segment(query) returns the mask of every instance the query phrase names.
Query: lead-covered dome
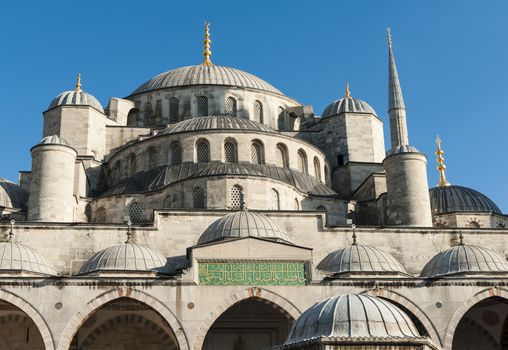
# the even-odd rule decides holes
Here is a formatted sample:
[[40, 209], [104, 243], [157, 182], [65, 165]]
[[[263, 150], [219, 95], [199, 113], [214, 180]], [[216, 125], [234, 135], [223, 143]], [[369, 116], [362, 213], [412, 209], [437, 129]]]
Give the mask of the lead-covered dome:
[[159, 271], [166, 265], [167, 260], [162, 253], [157, 250], [148, 247], [144, 245], [137, 244], [127, 241], [127, 242], [103, 249], [90, 258], [82, 267], [79, 274], [86, 274], [96, 272], [116, 273], [120, 272], [143, 273]]
[[231, 86], [254, 89], [281, 95], [283, 94], [272, 85], [256, 76], [241, 70], [229, 67], [200, 64], [178, 68], [162, 73], [154, 77], [143, 84], [131, 93], [131, 96], [156, 90], [180, 87], [202, 85], [216, 85]]
[[52, 276], [57, 275], [56, 270], [48, 263], [44, 257], [31, 248], [23, 244], [9, 240], [9, 241], [0, 242], [0, 273], [24, 273], [46, 275]]
[[422, 338], [409, 316], [398, 307], [381, 298], [360, 294], [347, 294], [326, 299], [316, 304], [305, 311], [294, 323], [285, 344], [289, 344], [324, 337], [340, 338], [341, 340], [354, 339], [370, 340], [415, 339]]
[[76, 106], [83, 105], [90, 106], [94, 108], [104, 114], [103, 108], [98, 100], [92, 95], [83, 91], [81, 88], [81, 75], [78, 73], [75, 90], [67, 91], [64, 92], [55, 97], [51, 102], [48, 108], [48, 110], [61, 106]]
[[322, 119], [344, 113], [367, 113], [377, 115], [374, 109], [366, 102], [356, 98], [346, 97], [336, 100], [326, 107], [323, 112], [321, 116]]
[[441, 186], [430, 189], [430, 194], [431, 208], [434, 213], [439, 214], [457, 212], [469, 212], [478, 213], [483, 212], [488, 213], [503, 214], [499, 208], [493, 201], [483, 194], [475, 190], [465, 187], [454, 185], [449, 186]]
[[290, 242], [288, 235], [282, 228], [273, 221], [261, 214], [244, 209], [227, 215], [211, 224], [200, 237], [198, 241], [198, 245], [222, 240], [238, 238], [253, 237], [288, 243]]
[[423, 269], [420, 276], [426, 278], [431, 278], [444, 277], [459, 274], [491, 274], [508, 273], [508, 263], [504, 257], [488, 249], [478, 246], [461, 244], [458, 245], [439, 253], [428, 262]]
[[3, 207], [19, 209], [26, 209], [27, 205], [28, 195], [26, 191], [16, 184], [4, 178], [0, 178], [0, 207]]

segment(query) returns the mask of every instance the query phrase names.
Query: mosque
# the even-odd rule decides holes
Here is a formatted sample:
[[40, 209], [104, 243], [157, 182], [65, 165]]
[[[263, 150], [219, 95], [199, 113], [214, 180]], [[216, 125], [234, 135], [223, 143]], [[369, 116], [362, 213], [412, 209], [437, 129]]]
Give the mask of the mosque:
[[390, 141], [386, 152], [383, 121], [372, 106], [352, 94], [347, 84], [344, 96], [330, 103], [320, 115], [315, 115], [312, 106], [296, 101], [259, 77], [238, 69], [212, 64], [209, 24], [205, 24], [203, 63], [174, 69], [149, 79], [124, 98], [111, 97], [105, 107], [90, 93], [84, 91], [79, 74], [75, 88], [55, 96], [43, 114], [43, 138], [31, 148], [32, 169], [20, 172], [18, 184], [0, 178], [0, 350], [93, 350], [176, 349], [187, 350], [328, 349], [332, 350], [472, 349], [483, 350], [508, 349], [508, 217], [486, 195], [467, 187], [450, 184], [445, 177], [444, 152], [439, 137], [436, 152], [440, 183], [428, 189], [427, 157], [410, 143], [405, 106], [390, 35], [388, 31], [388, 109]]

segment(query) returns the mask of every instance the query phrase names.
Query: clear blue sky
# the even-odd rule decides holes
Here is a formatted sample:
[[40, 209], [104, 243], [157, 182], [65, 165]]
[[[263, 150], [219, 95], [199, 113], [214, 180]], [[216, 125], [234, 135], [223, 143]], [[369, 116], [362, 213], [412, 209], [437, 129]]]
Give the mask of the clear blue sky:
[[[106, 106], [110, 97], [124, 97], [142, 83], [158, 73], [174, 68], [201, 62], [203, 20], [211, 20], [213, 63], [245, 70], [261, 77], [304, 104], [312, 104], [318, 116], [329, 102], [343, 95], [345, 80], [350, 82], [352, 95], [367, 101], [375, 108], [388, 130], [387, 107], [387, 70], [386, 25], [392, 27], [395, 54], [408, 113], [410, 142], [428, 156], [429, 183], [432, 187], [437, 181], [434, 140], [438, 132], [442, 138], [450, 182], [474, 188], [491, 197], [504, 211], [508, 213], [508, 1], [425, 0], [371, 1], [146, 1], [109, 1], [10, 1], [3, 4], [0, 16], [0, 137], [0, 176], [17, 181], [17, 170], [30, 170], [30, 148], [42, 137], [42, 113], [55, 95], [73, 87], [76, 73], [82, 72], [84, 89], [92, 93]], [[384, 139], [389, 146], [388, 134]]]

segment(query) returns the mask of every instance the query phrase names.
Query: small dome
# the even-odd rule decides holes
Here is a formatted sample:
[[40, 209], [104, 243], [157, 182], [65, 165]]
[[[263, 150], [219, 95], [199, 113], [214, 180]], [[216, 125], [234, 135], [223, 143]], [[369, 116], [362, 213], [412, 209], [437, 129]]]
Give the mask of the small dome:
[[95, 272], [147, 272], [159, 270], [166, 265], [167, 260], [162, 253], [157, 250], [141, 245], [129, 242], [127, 242], [104, 249], [98, 252], [87, 261], [80, 270], [79, 274], [85, 274]]
[[227, 215], [211, 224], [200, 237], [198, 241], [198, 245], [226, 239], [237, 238], [254, 237], [289, 243], [290, 241], [287, 233], [280, 228], [277, 224], [265, 216], [259, 213], [252, 212], [248, 210], [242, 210]]
[[48, 108], [48, 110], [61, 106], [78, 105], [85, 105], [90, 106], [94, 108], [104, 114], [103, 108], [98, 100], [92, 95], [81, 90], [79, 91], [73, 90], [71, 91], [66, 91], [60, 94], [52, 100]]
[[165, 135], [188, 132], [214, 130], [231, 130], [254, 131], [277, 133], [277, 131], [260, 123], [244, 118], [222, 115], [224, 116], [210, 116], [193, 118], [176, 123], [159, 132], [158, 135]]
[[377, 115], [374, 109], [366, 102], [362, 100], [355, 98], [350, 97], [346, 97], [337, 100], [328, 105], [323, 112], [321, 116], [322, 119], [337, 115], [343, 113], [367, 113]]
[[233, 68], [214, 65], [201, 65], [188, 66], [175, 69], [158, 75], [143, 84], [134, 91], [131, 96], [156, 90], [187, 86], [204, 85], [211, 85], [234, 86], [244, 88], [248, 88], [272, 93], [281, 95], [283, 93], [265, 81], [249, 73]]
[[508, 263], [505, 258], [494, 252], [483, 247], [460, 244], [437, 254], [426, 264], [419, 276], [426, 278], [434, 278], [447, 276], [464, 273], [482, 274], [503, 273], [508, 273]]
[[62, 138], [57, 135], [53, 135], [45, 137], [38, 143], [38, 145], [49, 144], [53, 144], [60, 145], [69, 146], [69, 144], [66, 140]]
[[56, 270], [48, 264], [45, 258], [31, 248], [23, 244], [10, 241], [0, 242], [0, 273], [5, 272], [26, 272], [47, 275], [57, 275]]
[[404, 267], [391, 255], [374, 247], [363, 245], [354, 244], [350, 246], [333, 252], [327, 255], [317, 266], [318, 269], [331, 274], [358, 273], [381, 274], [396, 274], [401, 273], [406, 274]]
[[409, 145], [401, 145], [394, 148], [392, 148], [386, 152], [386, 157], [396, 154], [405, 153], [421, 153], [420, 151], [413, 146]]
[[12, 182], [6, 179], [0, 178], [0, 207], [3, 207], [19, 209], [26, 209], [27, 205], [28, 195], [26, 191], [19, 186]]
[[470, 212], [479, 213], [483, 212], [488, 213], [502, 214], [501, 210], [498, 207], [493, 201], [483, 194], [475, 190], [465, 187], [453, 185], [449, 186], [441, 186], [430, 189], [430, 198], [432, 211], [438, 214], [457, 212]]
[[387, 340], [398, 338], [413, 339], [421, 337], [411, 319], [400, 308], [381, 298], [359, 294], [347, 294], [326, 299], [306, 310], [294, 323], [285, 344], [293, 343], [321, 337], [337, 337], [345, 340], [353, 338]]

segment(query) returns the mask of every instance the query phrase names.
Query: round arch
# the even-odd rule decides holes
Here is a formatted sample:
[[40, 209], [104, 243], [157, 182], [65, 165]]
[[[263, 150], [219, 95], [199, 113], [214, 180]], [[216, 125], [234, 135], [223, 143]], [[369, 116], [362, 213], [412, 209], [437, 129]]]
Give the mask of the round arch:
[[462, 318], [466, 313], [469, 309], [479, 302], [485, 299], [492, 297], [499, 297], [508, 300], [508, 291], [504, 289], [496, 288], [490, 288], [479, 292], [472, 297], [467, 300], [460, 306], [456, 310], [450, 319], [446, 331], [443, 342], [443, 350], [452, 350], [453, 340], [454, 334], [457, 327]]
[[173, 331], [178, 342], [179, 348], [183, 350], [189, 350], [187, 338], [179, 321], [167, 307], [163, 303], [151, 296], [143, 292], [134, 289], [126, 288], [119, 288], [103, 293], [87, 303], [82, 309], [76, 313], [66, 325], [59, 338], [57, 350], [68, 350], [75, 334], [81, 326], [90, 316], [94, 312], [107, 303], [116, 299], [123, 298], [129, 298], [143, 303], [149, 306], [158, 313], [169, 325]]
[[34, 323], [38, 329], [42, 337], [46, 350], [54, 350], [55, 348], [52, 335], [47, 324], [39, 312], [30, 304], [26, 301], [20, 297], [4, 290], [0, 289], [0, 299], [11, 304], [15, 306], [25, 313]]
[[256, 287], [245, 289], [224, 299], [208, 316], [205, 320], [203, 320], [197, 332], [192, 349], [197, 350], [201, 350], [203, 346], [206, 335], [216, 320], [228, 309], [240, 301], [252, 298], [262, 300], [267, 302], [284, 314], [291, 316], [293, 319], [297, 319], [301, 315], [301, 311], [296, 306], [286, 299], [279, 295], [268, 290]]
[[402, 306], [410, 312], [419, 320], [425, 329], [428, 333], [431, 339], [440, 346], [442, 346], [442, 340], [433, 323], [423, 311], [415, 304], [407, 298], [399, 294], [392, 291], [382, 289], [366, 290], [365, 294], [382, 298]]

